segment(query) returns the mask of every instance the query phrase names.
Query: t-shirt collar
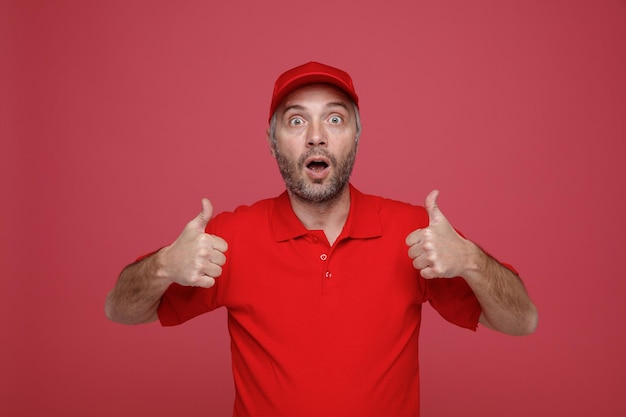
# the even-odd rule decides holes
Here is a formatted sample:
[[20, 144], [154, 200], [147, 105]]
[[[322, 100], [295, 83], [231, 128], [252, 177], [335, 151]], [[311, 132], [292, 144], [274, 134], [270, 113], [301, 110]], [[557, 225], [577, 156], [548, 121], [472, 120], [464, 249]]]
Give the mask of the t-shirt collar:
[[[351, 201], [349, 214], [341, 234], [339, 238], [351, 238], [362, 239], [382, 236], [382, 229], [378, 205], [374, 203], [371, 197], [362, 193], [350, 184], [350, 197]], [[300, 221], [294, 213], [287, 191], [285, 191], [275, 199], [275, 204], [270, 220], [272, 229], [274, 236], [277, 241], [283, 241], [306, 235], [309, 232]]]

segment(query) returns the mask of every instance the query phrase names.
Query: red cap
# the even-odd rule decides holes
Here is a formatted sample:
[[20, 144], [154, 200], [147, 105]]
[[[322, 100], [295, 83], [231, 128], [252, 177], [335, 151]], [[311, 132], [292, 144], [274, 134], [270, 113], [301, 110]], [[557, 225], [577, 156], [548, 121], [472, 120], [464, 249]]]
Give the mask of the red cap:
[[353, 83], [349, 74], [342, 70], [316, 62], [310, 62], [303, 65], [290, 69], [279, 76], [275, 83], [270, 109], [269, 118], [270, 121], [276, 109], [282, 101], [289, 93], [298, 88], [309, 84], [320, 83], [327, 83], [336, 86], [349, 96], [358, 107], [358, 97], [355, 91]]

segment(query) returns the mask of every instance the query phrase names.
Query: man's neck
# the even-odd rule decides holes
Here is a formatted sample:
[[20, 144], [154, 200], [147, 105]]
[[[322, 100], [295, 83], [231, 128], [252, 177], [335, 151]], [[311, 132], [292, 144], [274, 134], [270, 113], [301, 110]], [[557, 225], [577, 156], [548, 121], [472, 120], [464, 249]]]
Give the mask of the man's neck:
[[323, 230], [330, 244], [333, 245], [343, 229], [349, 213], [350, 207], [350, 193], [349, 186], [346, 186], [336, 198], [332, 200], [323, 202], [313, 202], [304, 200], [288, 192], [293, 210], [297, 217], [308, 230]]

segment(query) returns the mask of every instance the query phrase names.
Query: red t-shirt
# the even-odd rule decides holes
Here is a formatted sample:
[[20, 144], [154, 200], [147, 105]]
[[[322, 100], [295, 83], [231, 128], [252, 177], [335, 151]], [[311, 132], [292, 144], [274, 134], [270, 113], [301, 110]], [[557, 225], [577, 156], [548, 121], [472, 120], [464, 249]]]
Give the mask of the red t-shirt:
[[158, 313], [162, 325], [177, 325], [200, 314], [222, 306], [227, 308], [236, 394], [234, 416], [276, 417], [417, 416], [419, 412], [418, 341], [422, 302], [429, 301], [446, 320], [475, 331], [481, 311], [477, 300], [463, 278], [426, 280], [413, 268], [404, 239], [413, 230], [428, 226], [428, 215], [422, 207], [362, 194], [351, 186], [351, 209], [342, 233], [332, 247], [321, 230], [307, 230], [295, 216], [286, 192], [276, 198], [264, 200], [217, 216], [209, 222], [206, 231], [228, 241], [227, 261], [215, 285], [208, 289], [171, 285], [162, 298]]

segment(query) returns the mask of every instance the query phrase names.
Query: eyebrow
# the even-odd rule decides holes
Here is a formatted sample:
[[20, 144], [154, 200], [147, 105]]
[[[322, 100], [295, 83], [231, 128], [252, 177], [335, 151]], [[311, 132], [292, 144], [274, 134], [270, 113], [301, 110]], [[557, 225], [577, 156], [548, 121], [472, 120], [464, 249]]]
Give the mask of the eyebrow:
[[338, 106], [344, 108], [345, 110], [349, 110], [349, 107], [343, 102], [331, 102], [327, 104], [326, 107], [334, 107]]
[[301, 111], [305, 109], [305, 107], [301, 105], [291, 105], [289, 106], [288, 106], [284, 109], [283, 114], [285, 114], [290, 111], [293, 110]]
[[[338, 107], [342, 108], [349, 112], [349, 108], [345, 103], [341, 102], [330, 102], [325, 105], [326, 108]], [[298, 104], [294, 104], [286, 107], [283, 112], [283, 114], [285, 114], [291, 110], [302, 111], [306, 110], [306, 107]]]

